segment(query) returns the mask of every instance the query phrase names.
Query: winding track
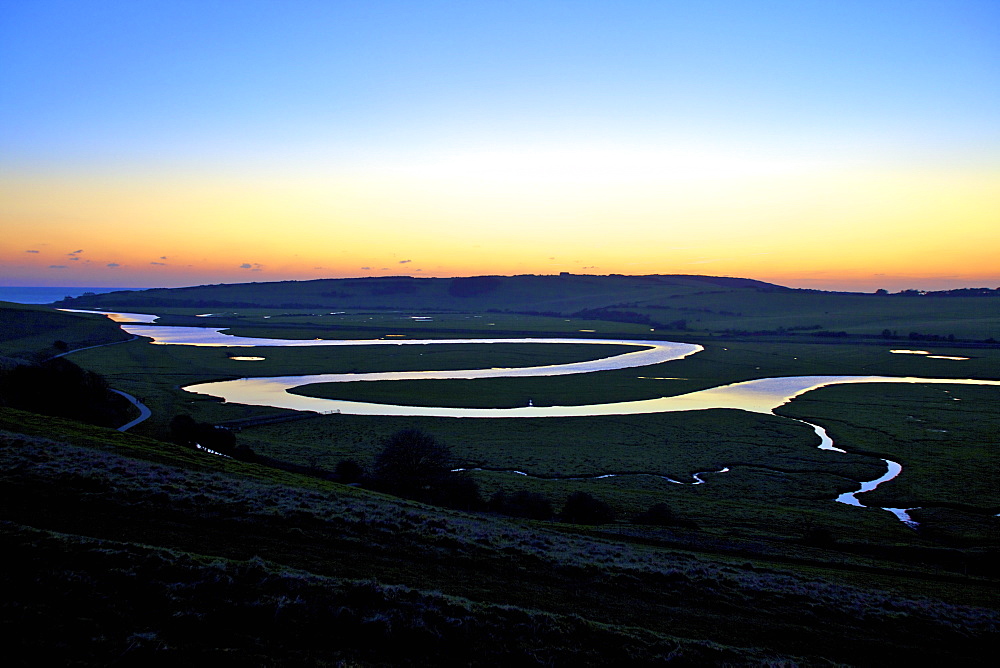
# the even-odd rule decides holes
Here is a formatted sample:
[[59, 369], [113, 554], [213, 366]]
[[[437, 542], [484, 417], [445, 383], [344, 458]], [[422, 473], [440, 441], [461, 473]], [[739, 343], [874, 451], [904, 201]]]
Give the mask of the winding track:
[[[149, 418], [152, 414], [150, 409], [143, 403], [135, 397], [123, 391], [111, 388], [111, 391], [116, 393], [123, 397], [139, 409], [140, 413], [139, 417], [116, 429], [123, 432], [139, 424]], [[140, 337], [134, 334], [131, 338], [121, 341], [116, 341], [79, 348], [55, 355], [47, 359], [54, 359], [78, 352], [91, 349], [124, 343], [136, 340]], [[84, 311], [74, 311], [77, 312], [86, 312]]]

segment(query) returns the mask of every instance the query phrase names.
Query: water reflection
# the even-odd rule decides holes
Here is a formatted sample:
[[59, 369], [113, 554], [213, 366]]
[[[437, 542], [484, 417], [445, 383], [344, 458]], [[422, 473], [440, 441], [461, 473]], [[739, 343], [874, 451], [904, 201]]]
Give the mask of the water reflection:
[[[122, 329], [131, 334], [153, 339], [152, 343], [160, 345], [181, 345], [215, 347], [256, 347], [374, 346], [433, 345], [516, 343], [636, 346], [638, 350], [590, 361], [559, 365], [503, 369], [504, 375], [525, 376], [570, 374], [645, 366], [679, 359], [703, 350], [701, 345], [663, 341], [557, 338], [530, 338], [510, 339], [488, 338], [458, 339], [349, 339], [282, 339], [236, 336], [223, 333], [223, 328], [183, 327], [125, 323]], [[478, 375], [461, 375], [456, 378], [469, 378], [488, 377]], [[480, 370], [456, 373], [479, 374]], [[398, 379], [394, 378], [365, 378], [370, 379]], [[424, 375], [431, 372], [413, 372]], [[425, 379], [432, 376], [420, 375]]]
[[311, 384], [385, 380], [493, 378], [500, 377], [542, 375], [560, 375], [562, 366], [550, 367], [552, 374], [540, 373], [545, 367], [464, 371], [396, 372], [361, 374], [325, 374], [256, 378], [187, 385], [184, 390], [198, 394], [220, 397], [228, 402], [324, 413], [336, 410], [344, 414], [440, 417], [491, 418], [523, 418], [625, 415], [728, 408], [768, 414], [793, 398], [811, 390], [835, 384], [862, 383], [920, 383], [1000, 385], [1000, 381], [961, 379], [935, 379], [911, 377], [862, 376], [810, 376], [757, 379], [676, 396], [634, 401], [574, 406], [530, 406], [511, 408], [465, 408], [408, 406], [327, 399], [290, 394], [287, 390]]
[[[65, 312], [97, 314], [104, 315], [113, 321], [119, 323], [152, 323], [160, 316], [147, 314], [116, 312], [108, 312], [92, 310], [72, 309], [56, 309]], [[123, 327], [124, 331], [129, 331]]]
[[961, 356], [957, 356], [935, 355], [930, 353], [930, 351], [902, 349], [894, 349], [889, 351], [890, 353], [899, 354], [908, 354], [925, 356], [929, 359], [960, 360], [967, 360], [971, 358]]

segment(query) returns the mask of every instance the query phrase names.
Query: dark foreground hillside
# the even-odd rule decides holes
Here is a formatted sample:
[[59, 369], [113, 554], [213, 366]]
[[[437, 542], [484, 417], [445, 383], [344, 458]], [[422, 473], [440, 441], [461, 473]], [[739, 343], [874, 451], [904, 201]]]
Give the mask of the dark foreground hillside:
[[812, 566], [670, 549], [653, 539], [622, 542], [592, 529], [439, 509], [330, 482], [209, 455], [175, 445], [9, 409], [0, 409], [0, 533], [4, 555], [2, 618], [5, 635], [24, 663], [74, 665], [176, 665], [186, 663], [240, 665], [649, 665], [671, 661], [681, 665], [792, 665], [942, 663], [982, 666], [998, 639], [996, 610], [962, 604], [983, 595], [991, 583], [959, 574], [910, 573], [903, 569], [822, 566], [822, 552], [803, 549], [816, 562]]

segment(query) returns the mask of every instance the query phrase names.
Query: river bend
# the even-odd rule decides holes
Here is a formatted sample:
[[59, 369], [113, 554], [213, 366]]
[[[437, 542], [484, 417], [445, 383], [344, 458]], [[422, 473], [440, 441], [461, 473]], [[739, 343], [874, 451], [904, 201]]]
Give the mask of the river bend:
[[[594, 339], [503, 339], [295, 340], [229, 336], [217, 328], [160, 326], [152, 324], [156, 317], [143, 314], [103, 313], [120, 323], [126, 332], [153, 339], [153, 344], [172, 345], [256, 347], [261, 346], [360, 346], [519, 343], [545, 343], [636, 346], [639, 350], [590, 361], [548, 366], [467, 370], [320, 374], [251, 378], [195, 384], [184, 387], [187, 392], [221, 398], [228, 402], [314, 412], [365, 415], [481, 418], [526, 418], [625, 415], [726, 408], [769, 414], [795, 397], [814, 389], [837, 384], [881, 383], [967, 384], [1000, 386], [1000, 380], [874, 376], [803, 376], [754, 379], [680, 395], [644, 400], [575, 406], [492, 408], [419, 407], [318, 398], [288, 393], [291, 389], [318, 383], [428, 379], [483, 379], [487, 378], [553, 376], [640, 367], [684, 358], [704, 349], [699, 345], [673, 342]], [[888, 471], [877, 479], [860, 483], [860, 490], [837, 496], [837, 502], [863, 507], [856, 496], [896, 477], [903, 469], [898, 463], [884, 459]], [[819, 449], [846, 452], [835, 446], [823, 427], [798, 419], [813, 428], [820, 438]], [[909, 525], [914, 526], [905, 509], [884, 508]]]

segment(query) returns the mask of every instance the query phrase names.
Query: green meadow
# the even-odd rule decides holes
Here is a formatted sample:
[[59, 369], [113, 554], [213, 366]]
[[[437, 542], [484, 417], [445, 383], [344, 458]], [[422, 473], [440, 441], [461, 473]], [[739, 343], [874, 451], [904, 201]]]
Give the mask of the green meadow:
[[[634, 338], [644, 332], [682, 329], [699, 335], [741, 332], [771, 333], [794, 338], [814, 338], [817, 333], [844, 333], [854, 337], [878, 336], [887, 331], [905, 340], [912, 334], [979, 341], [1000, 338], [1000, 317], [995, 290], [944, 293], [866, 294], [796, 290], [748, 279], [674, 275], [634, 276], [599, 276], [564, 274], [556, 276], [524, 276], [445, 279], [398, 277], [216, 285], [96, 295], [69, 300], [64, 305], [74, 308], [100, 307], [187, 315], [218, 314], [225, 323], [227, 315], [269, 315], [275, 328], [317, 325], [315, 332], [354, 325], [358, 331], [432, 331], [442, 326], [471, 333], [588, 330], [629, 332]], [[587, 322], [566, 324], [563, 320], [582, 318]], [[414, 317], [432, 317], [434, 322], [418, 321]]]

